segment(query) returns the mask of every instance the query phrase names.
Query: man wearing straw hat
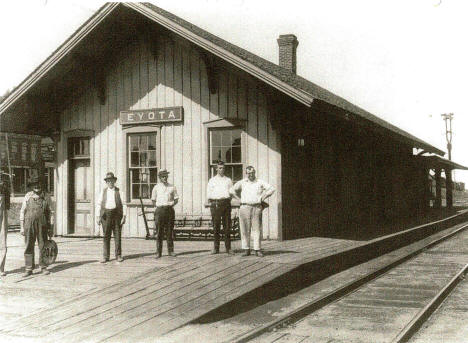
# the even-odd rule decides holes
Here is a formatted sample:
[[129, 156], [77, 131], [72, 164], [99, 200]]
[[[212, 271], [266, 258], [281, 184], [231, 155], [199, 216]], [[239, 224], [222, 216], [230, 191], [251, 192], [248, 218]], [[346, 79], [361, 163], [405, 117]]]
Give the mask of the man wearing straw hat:
[[100, 262], [105, 263], [109, 261], [110, 257], [110, 242], [112, 233], [114, 234], [115, 252], [116, 261], [120, 263], [123, 261], [121, 249], [121, 228], [126, 219], [126, 207], [122, 202], [119, 190], [115, 185], [117, 179], [112, 172], [108, 172], [104, 179], [107, 185], [101, 193], [96, 204], [96, 213], [99, 213], [96, 218], [98, 226], [101, 223], [103, 227], [103, 256]]
[[175, 212], [173, 207], [177, 204], [179, 198], [175, 186], [168, 182], [168, 178], [169, 172], [166, 170], [162, 170], [158, 173], [159, 181], [153, 188], [151, 199], [156, 208], [154, 216], [155, 222], [155, 227], [157, 231], [157, 253], [156, 258], [160, 258], [162, 255], [162, 243], [164, 235], [166, 234], [168, 254], [170, 256], [175, 256], [173, 238], [173, 232], [175, 216]]

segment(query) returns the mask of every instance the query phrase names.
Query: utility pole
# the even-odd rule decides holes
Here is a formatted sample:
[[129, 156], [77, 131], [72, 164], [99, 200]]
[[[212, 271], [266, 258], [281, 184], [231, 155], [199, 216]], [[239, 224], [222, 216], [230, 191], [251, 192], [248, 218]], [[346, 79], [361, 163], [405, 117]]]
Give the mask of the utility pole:
[[452, 113], [447, 113], [445, 114], [441, 114], [442, 117], [445, 122], [446, 132], [447, 147], [448, 153], [448, 159], [451, 160], [452, 138], [452, 121], [454, 114]]
[[[452, 138], [452, 125], [453, 113], [448, 113], [444, 114], [440, 114], [445, 122], [446, 134], [447, 147], [448, 153], [448, 159], [451, 160]], [[449, 166], [449, 169], [445, 169], [446, 181], [446, 204], [447, 208], [453, 208], [453, 190], [452, 175], [452, 171]]]

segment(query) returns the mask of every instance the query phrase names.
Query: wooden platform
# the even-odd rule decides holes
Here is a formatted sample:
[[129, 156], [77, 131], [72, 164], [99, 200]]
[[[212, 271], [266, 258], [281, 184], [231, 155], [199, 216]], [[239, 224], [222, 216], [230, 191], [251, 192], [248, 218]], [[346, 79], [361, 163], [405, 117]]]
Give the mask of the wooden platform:
[[[141, 239], [123, 239], [124, 262], [120, 264], [112, 261], [104, 265], [98, 263], [102, 250], [102, 240], [96, 239], [58, 238], [59, 256], [49, 275], [34, 274], [30, 277], [22, 278], [23, 251], [21, 238], [18, 233], [10, 233], [8, 239], [9, 246], [6, 269], [9, 274], [0, 281], [0, 339], [5, 341], [78, 342], [129, 342], [152, 341], [156, 337], [175, 329], [240, 296], [257, 288], [302, 264], [324, 258], [371, 242], [316, 237], [283, 242], [269, 241], [264, 244], [265, 258], [232, 256], [225, 254], [209, 255], [213, 242], [175, 242], [176, 257], [165, 256], [155, 261], [155, 242]], [[234, 249], [238, 249], [240, 242], [234, 242]]]

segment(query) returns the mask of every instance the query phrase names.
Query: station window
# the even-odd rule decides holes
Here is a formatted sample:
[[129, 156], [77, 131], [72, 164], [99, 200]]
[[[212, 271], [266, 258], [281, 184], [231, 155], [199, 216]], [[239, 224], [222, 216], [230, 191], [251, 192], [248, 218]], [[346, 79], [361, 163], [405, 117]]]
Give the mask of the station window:
[[13, 179], [12, 177], [13, 192], [15, 196], [21, 196], [25, 194], [30, 190], [28, 186], [29, 181], [33, 178], [38, 176], [38, 170], [34, 168], [24, 167], [16, 167], [12, 166]]
[[241, 180], [243, 176], [242, 139], [242, 130], [238, 128], [214, 128], [209, 130], [210, 154], [210, 177], [216, 175], [216, 165], [219, 160], [225, 162], [225, 174], [235, 182]]
[[151, 195], [151, 191], [157, 181], [158, 164], [157, 147], [157, 132], [152, 132], [150, 133], [132, 133], [127, 135], [128, 141], [128, 167], [129, 171], [128, 176], [129, 178], [128, 183], [130, 187], [130, 200], [145, 199], [150, 199]]

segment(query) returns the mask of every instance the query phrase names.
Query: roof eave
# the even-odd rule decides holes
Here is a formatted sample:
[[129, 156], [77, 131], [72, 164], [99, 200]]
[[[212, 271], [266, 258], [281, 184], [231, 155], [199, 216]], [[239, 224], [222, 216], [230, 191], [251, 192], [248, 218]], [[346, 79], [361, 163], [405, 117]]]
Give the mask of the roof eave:
[[115, 2], [113, 3], [107, 3], [91, 18], [84, 24], [71, 36], [48, 58], [37, 68], [20, 84], [15, 88], [12, 92], [0, 105], [0, 115], [6, 111], [30, 89], [62, 59], [66, 55], [78, 44], [117, 7], [120, 3]]

